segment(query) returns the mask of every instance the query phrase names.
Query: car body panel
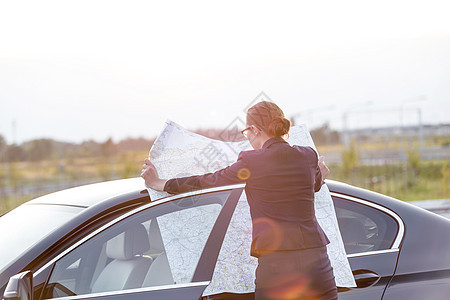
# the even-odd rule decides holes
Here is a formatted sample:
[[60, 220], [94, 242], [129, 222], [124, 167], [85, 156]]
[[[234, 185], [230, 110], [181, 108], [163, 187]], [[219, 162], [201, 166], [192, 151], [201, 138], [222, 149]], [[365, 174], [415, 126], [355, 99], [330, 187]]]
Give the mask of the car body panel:
[[422, 299], [445, 300], [449, 299], [450, 295], [450, 270], [445, 270], [439, 271], [419, 272], [419, 273], [396, 275], [390, 283], [388, 288], [385, 293], [383, 299], [394, 300], [401, 298], [406, 299]]
[[[409, 203], [370, 191], [345, 184], [330, 181], [332, 191], [376, 203], [396, 213], [405, 225], [405, 232], [399, 249], [399, 253], [394, 275], [388, 284], [383, 299], [447, 299], [450, 292], [450, 220]], [[353, 270], [353, 258], [348, 258]]]
[[[400, 224], [404, 225], [389, 249], [347, 255], [356, 280], [369, 286], [346, 289], [340, 289], [339, 299], [397, 299], [402, 297], [406, 299], [446, 299], [450, 291], [450, 239], [447, 238], [450, 231], [450, 221], [435, 214], [401, 201], [376, 193], [338, 182], [327, 181], [328, 186], [333, 195], [389, 213]], [[12, 276], [22, 271], [29, 270], [33, 272], [40, 270], [35, 276], [35, 286], [43, 285], [50, 273], [53, 266], [51, 262], [71, 247], [93, 234], [111, 221], [120, 219], [143, 209], [186, 196], [182, 195], [172, 196], [151, 202], [140, 178], [136, 178], [91, 185], [62, 191], [32, 200], [23, 205], [52, 205], [75, 206], [83, 209], [74, 218], [52, 232], [0, 273], [0, 294], [2, 294], [8, 280]], [[161, 297], [161, 299], [186, 299], [188, 294], [197, 299], [207, 285], [212, 269], [200, 270], [192, 285], [128, 290], [107, 294], [92, 294], [76, 296], [80, 299], [94, 299], [101, 298], [122, 299], [138, 299], [152, 297]], [[245, 185], [227, 186], [189, 193], [193, 195], [229, 189], [242, 189]], [[211, 265], [217, 258], [216, 253], [211, 256], [205, 252], [205, 265]], [[220, 235], [211, 240], [220, 242], [224, 239]]]
[[387, 289], [383, 299], [398, 299], [400, 296], [408, 299], [448, 299], [450, 291], [450, 220], [438, 215], [407, 203], [403, 203], [404, 205], [401, 211], [402, 218], [408, 225], [402, 245], [395, 274]]
[[386, 288], [394, 275], [399, 252], [399, 247], [404, 237], [404, 223], [398, 215], [387, 208], [376, 203], [335, 192], [331, 192], [334, 203], [338, 221], [340, 223], [341, 231], [346, 248], [348, 240], [345, 234], [349, 234], [349, 232], [343, 232], [343, 222], [346, 217], [345, 213], [348, 208], [356, 209], [352, 213], [358, 212], [358, 206], [366, 210], [370, 210], [378, 215], [382, 215], [386, 218], [390, 220], [395, 234], [390, 235], [391, 243], [382, 249], [370, 249], [351, 252], [347, 255], [357, 286], [356, 288], [339, 288], [339, 299], [361, 299], [361, 297], [369, 297], [369, 299], [381, 299]]
[[200, 298], [202, 293], [209, 283], [208, 281], [205, 282], [197, 282], [181, 285], [177, 285], [157, 287], [153, 287], [120, 291], [91, 294], [57, 298], [62, 300], [67, 299], [100, 299], [123, 300], [133, 299], [136, 300], [147, 300], [149, 299], [156, 300], [179, 299], [196, 300]]
[[70, 205], [74, 205], [84, 207], [89, 207], [99, 203], [107, 199], [117, 197], [130, 192], [145, 191], [145, 185], [142, 178], [132, 178], [128, 179], [109, 181], [81, 186], [68, 189], [49, 194], [29, 201], [27, 204], [37, 204]]
[[356, 280], [358, 287], [356, 288], [340, 288], [339, 299], [355, 299], [355, 300], [364, 298], [369, 299], [381, 299], [385, 290], [394, 274], [396, 263], [398, 256], [398, 251], [392, 251], [394, 252], [389, 252], [374, 254], [357, 256], [349, 258], [349, 262]]
[[[220, 194], [227, 190], [227, 199], [216, 220], [202, 253], [199, 258], [198, 264], [193, 275], [191, 284], [176, 284], [171, 287], [165, 286], [135, 289], [133, 293], [128, 290], [122, 290], [117, 292], [99, 293], [98, 295], [92, 294], [88, 294], [70, 297], [77, 299], [93, 299], [105, 297], [116, 299], [130, 298], [155, 297], [158, 299], [184, 299], [190, 295], [195, 299], [199, 298], [211, 279], [214, 269], [215, 263], [223, 241], [230, 220], [240, 196], [243, 191], [243, 187], [230, 187], [216, 191]], [[49, 272], [56, 263], [77, 249], [106, 232], [109, 228], [136, 218], [154, 218], [157, 211], [163, 209], [163, 207], [176, 209], [176, 207], [183, 209], [189, 210], [190, 204], [185, 207], [183, 206], [173, 205], [174, 201], [189, 198], [185, 195], [179, 195], [148, 203], [133, 210], [125, 213], [94, 231], [69, 247], [51, 260], [39, 270], [35, 274], [36, 280], [35, 285], [41, 285], [45, 282]], [[189, 193], [198, 204], [200, 197], [194, 195], [199, 193]], [[214, 200], [214, 189], [207, 193], [203, 193], [203, 196], [212, 195]], [[184, 295], [180, 298], [172, 298], [177, 295]], [[44, 287], [44, 293], [48, 294]]]
[[[108, 220], [116, 215], [116, 213], [122, 213], [144, 203], [149, 203], [148, 196], [142, 195], [140, 190], [131, 192], [107, 199], [100, 197], [95, 204], [82, 210], [76, 217], [70, 220], [60, 227], [51, 232], [3, 270], [0, 274], [0, 293], [2, 293], [11, 274], [16, 274], [24, 270], [36, 271], [50, 259], [81, 238], [88, 232], [102, 225], [104, 221]], [[22, 205], [40, 205], [36, 202], [30, 201]]]

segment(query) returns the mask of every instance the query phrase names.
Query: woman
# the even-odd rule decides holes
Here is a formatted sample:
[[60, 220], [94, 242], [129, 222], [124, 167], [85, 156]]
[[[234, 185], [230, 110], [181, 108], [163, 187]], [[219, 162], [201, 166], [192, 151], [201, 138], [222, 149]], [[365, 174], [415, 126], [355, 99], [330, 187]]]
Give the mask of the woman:
[[145, 160], [141, 176], [145, 179], [146, 185], [154, 189], [171, 193], [178, 193], [203, 188], [246, 182], [245, 190], [253, 223], [251, 255], [259, 258], [255, 282], [256, 286], [255, 299], [337, 299], [337, 291], [331, 265], [327, 254], [326, 245], [330, 242], [316, 221], [314, 207], [314, 192], [319, 190], [329, 172], [322, 159], [318, 160], [316, 152], [310, 147], [290, 146], [282, 137], [289, 133], [290, 121], [286, 119], [281, 109], [275, 103], [264, 101], [256, 104], [247, 110], [247, 127], [242, 132], [255, 150], [241, 152], [236, 163], [213, 173], [167, 180], [159, 178], [156, 169], [148, 159]]

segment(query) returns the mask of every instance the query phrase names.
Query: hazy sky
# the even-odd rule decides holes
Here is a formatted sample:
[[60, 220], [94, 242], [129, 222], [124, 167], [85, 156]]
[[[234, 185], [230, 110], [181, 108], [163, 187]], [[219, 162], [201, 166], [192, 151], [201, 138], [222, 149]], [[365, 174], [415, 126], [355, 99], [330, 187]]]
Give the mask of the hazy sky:
[[403, 124], [418, 123], [419, 108], [425, 123], [449, 123], [450, 83], [450, 5], [449, 0], [395, 1], [191, 1], [68, 1], [0, 1], [0, 133], [11, 143], [44, 137], [76, 142], [89, 139], [103, 141], [110, 137], [117, 141], [125, 137], [153, 137], [160, 131], [166, 118], [190, 129], [226, 126], [237, 117], [244, 118], [243, 110], [262, 90], [289, 115], [298, 114], [297, 122], [306, 122], [310, 128], [328, 121], [333, 128], [342, 128], [342, 114], [347, 111], [349, 127], [391, 125], [401, 125], [400, 110], [403, 110]]

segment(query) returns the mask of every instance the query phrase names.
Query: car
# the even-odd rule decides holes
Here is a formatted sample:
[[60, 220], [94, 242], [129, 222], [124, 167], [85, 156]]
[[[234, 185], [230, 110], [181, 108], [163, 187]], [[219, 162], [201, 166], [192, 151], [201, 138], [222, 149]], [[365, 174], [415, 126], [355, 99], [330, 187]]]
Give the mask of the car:
[[[141, 178], [132, 178], [88, 185], [64, 190], [31, 200], [0, 217], [0, 294], [3, 299], [97, 299], [101, 298], [134, 299], [251, 299], [253, 294], [222, 293], [202, 296], [211, 281], [222, 244], [235, 209], [244, 189], [244, 184], [199, 190], [151, 201]], [[346, 252], [357, 286], [353, 288], [339, 288], [339, 299], [447, 299], [450, 292], [450, 220], [402, 201], [380, 194], [339, 182], [327, 180], [326, 184], [330, 190]]]

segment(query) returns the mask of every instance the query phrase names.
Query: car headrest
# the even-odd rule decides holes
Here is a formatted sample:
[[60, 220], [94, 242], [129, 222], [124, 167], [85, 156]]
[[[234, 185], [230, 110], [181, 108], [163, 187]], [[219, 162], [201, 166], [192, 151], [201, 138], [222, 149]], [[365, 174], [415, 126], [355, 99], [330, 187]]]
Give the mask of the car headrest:
[[106, 251], [107, 256], [114, 259], [123, 260], [127, 260], [132, 258], [137, 255], [141, 255], [142, 254], [150, 249], [148, 234], [145, 228], [142, 224], [137, 224], [139, 225], [129, 229], [113, 238], [107, 242]]

